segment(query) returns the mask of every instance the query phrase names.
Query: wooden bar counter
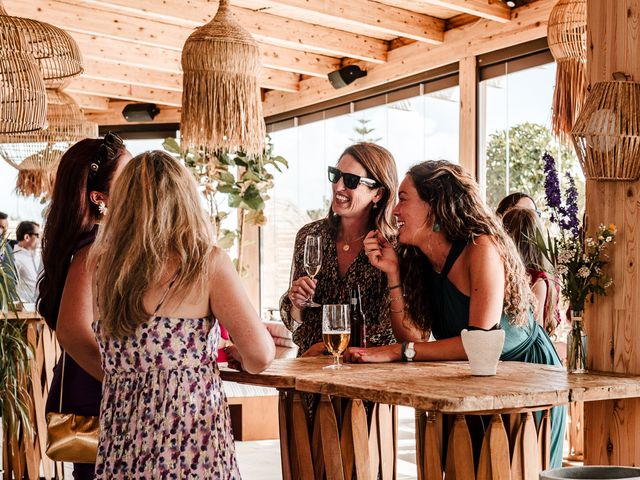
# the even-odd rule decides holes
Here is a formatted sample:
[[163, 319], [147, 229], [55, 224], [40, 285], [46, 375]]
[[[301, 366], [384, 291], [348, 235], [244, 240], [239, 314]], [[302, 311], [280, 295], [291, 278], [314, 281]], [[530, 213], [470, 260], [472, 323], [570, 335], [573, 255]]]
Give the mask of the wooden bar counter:
[[[640, 397], [640, 377], [598, 373], [569, 375], [560, 367], [513, 362], [500, 362], [496, 376], [472, 377], [468, 362], [433, 362], [366, 364], [349, 364], [351, 368], [338, 371], [322, 369], [333, 360], [329, 357], [276, 360], [265, 372], [256, 375], [228, 370], [221, 372], [225, 380], [275, 387], [280, 390], [280, 438], [284, 479], [320, 479], [325, 473], [327, 479], [368, 479], [395, 478], [395, 421], [392, 404], [416, 408], [416, 439], [418, 479], [441, 480], [443, 472], [456, 480], [491, 479], [536, 480], [541, 469], [547, 468], [550, 450], [549, 407], [576, 401], [589, 401]], [[475, 460], [467, 418], [479, 415], [490, 415], [490, 421]], [[309, 425], [300, 393], [319, 394], [320, 400], [313, 423]], [[448, 431], [446, 454], [443, 445], [443, 423]], [[374, 402], [375, 406], [367, 412], [362, 401]], [[542, 411], [537, 427], [532, 414], [537, 411]]]

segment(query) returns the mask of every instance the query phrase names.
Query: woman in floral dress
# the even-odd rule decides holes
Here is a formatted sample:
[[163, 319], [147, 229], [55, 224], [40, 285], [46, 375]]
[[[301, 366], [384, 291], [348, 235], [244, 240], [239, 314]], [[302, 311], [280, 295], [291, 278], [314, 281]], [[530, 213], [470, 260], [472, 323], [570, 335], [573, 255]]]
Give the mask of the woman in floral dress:
[[91, 259], [96, 265], [96, 321], [94, 326], [100, 349], [104, 374], [100, 422], [101, 431], [95, 479], [240, 479], [234, 448], [228, 408], [215, 359], [219, 333], [218, 320], [229, 331], [235, 344], [226, 352], [247, 371], [257, 373], [267, 367], [273, 358], [275, 349], [272, 339], [251, 306], [233, 266], [226, 254], [214, 246], [211, 227], [201, 207], [195, 182], [190, 173], [174, 159], [162, 152], [149, 152], [134, 158], [124, 170], [114, 186], [109, 214], [92, 250]]

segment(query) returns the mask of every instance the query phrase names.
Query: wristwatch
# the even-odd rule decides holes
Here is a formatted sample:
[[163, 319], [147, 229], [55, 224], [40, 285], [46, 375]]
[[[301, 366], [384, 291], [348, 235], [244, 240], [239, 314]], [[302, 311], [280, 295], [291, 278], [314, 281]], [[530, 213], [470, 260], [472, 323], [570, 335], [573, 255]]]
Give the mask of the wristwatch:
[[408, 362], [412, 362], [416, 354], [416, 351], [414, 347], [414, 342], [403, 342], [402, 345], [402, 360]]

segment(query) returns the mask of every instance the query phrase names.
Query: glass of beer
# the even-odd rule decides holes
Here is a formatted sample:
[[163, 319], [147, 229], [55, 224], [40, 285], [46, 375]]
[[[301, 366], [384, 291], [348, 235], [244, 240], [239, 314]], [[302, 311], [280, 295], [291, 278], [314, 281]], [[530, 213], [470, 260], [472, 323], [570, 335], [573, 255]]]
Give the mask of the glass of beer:
[[323, 341], [326, 348], [334, 356], [334, 363], [323, 368], [334, 369], [345, 369], [350, 367], [340, 363], [340, 357], [349, 344], [351, 331], [350, 324], [350, 312], [349, 305], [323, 305], [323, 320], [322, 324], [323, 330]]

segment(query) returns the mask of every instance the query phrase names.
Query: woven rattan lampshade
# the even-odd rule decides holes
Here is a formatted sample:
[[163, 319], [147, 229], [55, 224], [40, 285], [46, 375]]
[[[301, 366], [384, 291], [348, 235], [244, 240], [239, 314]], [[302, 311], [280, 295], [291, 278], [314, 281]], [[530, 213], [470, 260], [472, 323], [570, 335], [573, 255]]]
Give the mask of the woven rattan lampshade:
[[559, 0], [551, 12], [548, 24], [547, 32], [549, 48], [557, 63], [556, 78], [552, 108], [552, 127], [555, 134], [563, 141], [568, 140], [574, 123], [578, 116], [586, 95], [586, 0]]
[[92, 122], [87, 122], [78, 105], [69, 95], [59, 90], [47, 90], [48, 106], [47, 116], [48, 128], [38, 131], [29, 133], [8, 135], [0, 135], [0, 157], [19, 170], [18, 181], [15, 190], [24, 195], [32, 195], [38, 197], [45, 195], [51, 191], [52, 181], [59, 161], [64, 152], [74, 143], [84, 138], [91, 137], [97, 137], [97, 125]]
[[61, 29], [49, 24], [31, 19], [12, 16], [8, 15], [0, 0], [0, 30], [19, 30], [25, 40], [25, 50], [34, 57], [39, 66], [47, 88], [60, 88], [65, 85], [73, 78], [79, 75], [83, 72], [81, 53], [76, 43], [70, 35]]
[[193, 148], [207, 152], [242, 150], [251, 155], [261, 154], [266, 136], [258, 80], [260, 69], [260, 52], [257, 44], [251, 35], [235, 20], [226, 0], [220, 0], [218, 11], [211, 22], [199, 28], [189, 36], [184, 46], [182, 54], [183, 84], [181, 127], [181, 144], [184, 149]]
[[640, 176], [640, 83], [627, 81], [610, 81], [606, 82], [597, 82], [592, 88], [572, 132], [572, 137], [578, 157], [587, 178], [609, 180], [638, 180]]
[[0, 133], [14, 133], [35, 131], [44, 127], [46, 123], [46, 99], [45, 86], [37, 64], [31, 55], [24, 51], [24, 36], [18, 31], [14, 29], [7, 30], [0, 28]]

